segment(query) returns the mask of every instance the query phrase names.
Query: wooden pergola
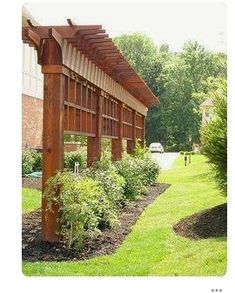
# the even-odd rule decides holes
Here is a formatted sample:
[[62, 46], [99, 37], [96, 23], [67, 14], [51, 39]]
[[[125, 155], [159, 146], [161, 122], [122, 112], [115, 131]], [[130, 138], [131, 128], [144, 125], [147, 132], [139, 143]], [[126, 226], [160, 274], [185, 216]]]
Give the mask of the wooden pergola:
[[[29, 27], [23, 27], [23, 41], [37, 50], [38, 62], [42, 67], [44, 78], [43, 123], [43, 167], [42, 190], [44, 190], [48, 179], [58, 170], [63, 170], [64, 142], [64, 134], [82, 135], [87, 137], [87, 166], [100, 159], [101, 153], [101, 137], [112, 139], [112, 157], [114, 161], [120, 159], [122, 154], [122, 140], [127, 139], [127, 152], [132, 154], [136, 138], [144, 145], [145, 130], [145, 118], [149, 107], [160, 102], [129, 64], [100, 25], [75, 25], [68, 19], [68, 26], [33, 26], [29, 20]], [[54, 205], [50, 211], [47, 209], [48, 205], [47, 200], [43, 198], [42, 205], [42, 237], [43, 241], [55, 242], [59, 240], [56, 232], [58, 228], [58, 206]]]

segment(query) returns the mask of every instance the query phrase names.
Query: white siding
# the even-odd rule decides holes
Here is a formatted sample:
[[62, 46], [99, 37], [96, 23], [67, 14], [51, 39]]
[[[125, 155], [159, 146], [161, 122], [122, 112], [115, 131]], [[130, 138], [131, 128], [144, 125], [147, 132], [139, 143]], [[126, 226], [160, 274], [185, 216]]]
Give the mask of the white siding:
[[23, 53], [22, 76], [22, 93], [33, 97], [42, 99], [43, 97], [43, 75], [41, 72], [41, 66], [37, 64], [37, 54], [35, 49], [27, 44], [23, 44], [23, 50], [22, 48]]

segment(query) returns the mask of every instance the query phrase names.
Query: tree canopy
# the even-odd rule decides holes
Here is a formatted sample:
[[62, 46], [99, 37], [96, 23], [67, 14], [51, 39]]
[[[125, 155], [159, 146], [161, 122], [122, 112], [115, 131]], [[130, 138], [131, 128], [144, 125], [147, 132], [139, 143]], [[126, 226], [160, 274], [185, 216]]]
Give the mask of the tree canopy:
[[226, 55], [222, 53], [212, 53], [207, 51], [204, 46], [196, 42], [190, 42], [185, 43], [181, 52], [176, 53], [169, 50], [169, 46], [165, 44], [157, 47], [148, 36], [139, 33], [135, 33], [130, 35], [123, 35], [114, 39], [117, 46], [139, 75], [144, 79], [155, 95], [159, 97], [161, 103], [159, 107], [154, 106], [149, 109], [146, 121], [146, 141], [148, 146], [152, 142], [160, 142], [164, 145], [166, 150], [175, 150], [190, 149], [192, 143], [198, 143], [200, 139], [200, 135], [201, 115], [199, 107], [208, 91], [208, 80], [221, 77], [226, 78]]

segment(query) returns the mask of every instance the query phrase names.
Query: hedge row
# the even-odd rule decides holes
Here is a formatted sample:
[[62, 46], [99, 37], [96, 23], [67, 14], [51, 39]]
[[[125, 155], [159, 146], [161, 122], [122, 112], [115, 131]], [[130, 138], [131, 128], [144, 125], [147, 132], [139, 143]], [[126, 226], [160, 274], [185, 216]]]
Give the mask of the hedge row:
[[[60, 206], [60, 210], [62, 226], [60, 233], [67, 242], [68, 248], [72, 247], [80, 247], [84, 237], [95, 237], [102, 232], [104, 228], [112, 228], [119, 224], [118, 216], [120, 208], [128, 202], [135, 200], [144, 194], [146, 190], [146, 186], [155, 183], [160, 171], [159, 166], [151, 158], [150, 154], [147, 150], [139, 151], [138, 146], [134, 157], [124, 153], [122, 160], [113, 164], [109, 153], [103, 153], [101, 160], [89, 168], [82, 170], [77, 178], [72, 172], [59, 172], [48, 181], [48, 187], [43, 195], [52, 203], [57, 202]], [[60, 187], [60, 197], [55, 196], [57, 191]]]
[[[23, 176], [32, 172], [42, 170], [42, 154], [32, 149], [24, 149], [22, 153], [22, 174]], [[74, 167], [75, 162], [78, 162], [79, 164], [80, 169], [84, 169], [86, 165], [86, 154], [83, 152], [66, 152], [64, 155], [64, 165], [65, 169], [70, 170], [72, 171]]]

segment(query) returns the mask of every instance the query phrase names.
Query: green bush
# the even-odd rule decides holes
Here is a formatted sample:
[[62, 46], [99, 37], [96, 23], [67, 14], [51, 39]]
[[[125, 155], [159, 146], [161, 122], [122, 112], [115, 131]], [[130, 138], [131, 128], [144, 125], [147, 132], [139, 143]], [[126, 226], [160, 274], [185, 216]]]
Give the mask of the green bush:
[[222, 82], [220, 87], [214, 94], [214, 117], [212, 121], [202, 128], [201, 132], [202, 136], [202, 151], [204, 155], [208, 157], [209, 161], [212, 165], [215, 173], [215, 178], [221, 191], [226, 195], [227, 189], [227, 96], [226, 83]]
[[42, 153], [39, 153], [39, 152], [35, 150], [31, 150], [31, 154], [34, 160], [33, 169], [33, 171], [37, 171], [42, 170]]
[[184, 155], [185, 152], [184, 151], [180, 151], [179, 153], [180, 155]]
[[[90, 177], [95, 180], [101, 185], [105, 192], [107, 196], [108, 201], [107, 203], [110, 209], [118, 213], [118, 209], [124, 202], [124, 192], [125, 180], [122, 176], [118, 174], [116, 169], [114, 165], [111, 160], [110, 152], [107, 151], [102, 153], [101, 161], [99, 161], [90, 168], [85, 170], [81, 176]], [[102, 227], [108, 227], [106, 226], [113, 227], [118, 221], [111, 222], [104, 219]]]
[[42, 154], [38, 152], [35, 150], [30, 149], [26, 149], [22, 151], [22, 175], [25, 175], [30, 173], [34, 171], [37, 171], [42, 169]]
[[191, 155], [195, 155], [195, 151], [191, 151]]
[[73, 170], [75, 162], [78, 162], [79, 164], [79, 168], [81, 169], [85, 168], [86, 162], [86, 160], [84, 154], [81, 152], [73, 151], [75, 152], [65, 152], [64, 155], [64, 167], [69, 170]]
[[32, 152], [28, 149], [26, 149], [22, 151], [22, 175], [25, 175], [30, 173], [33, 172], [34, 160], [33, 155], [32, 157]]
[[[62, 227], [60, 232], [67, 243], [69, 249], [73, 245], [79, 248], [85, 236], [94, 237], [98, 235], [104, 228], [113, 228], [119, 223], [118, 218], [119, 208], [129, 200], [133, 200], [140, 196], [146, 185], [155, 183], [156, 177], [159, 173], [159, 166], [152, 160], [149, 152], [145, 150], [140, 150], [136, 149], [135, 156], [131, 156], [125, 153], [122, 160], [112, 164], [110, 152], [107, 151], [102, 153], [101, 160], [88, 169], [81, 170], [78, 177], [74, 176], [72, 172], [59, 172], [53, 177], [49, 179], [47, 188], [44, 193], [48, 200], [49, 204], [49, 209], [51, 204], [57, 202], [60, 207], [61, 222]], [[56, 196], [59, 190], [60, 196]]]
[[[67, 242], [68, 248], [71, 248], [72, 244], [78, 247], [82, 244], [83, 239], [87, 236], [92, 237], [96, 237], [100, 232], [99, 226], [103, 224], [103, 222], [107, 223], [111, 226], [117, 219], [116, 212], [110, 208], [106, 193], [98, 181], [91, 178], [77, 177], [73, 176], [73, 174], [68, 172], [59, 172], [48, 181], [48, 186], [43, 195], [48, 199], [50, 205], [55, 202], [59, 204], [60, 210], [61, 231], [58, 231]], [[55, 196], [58, 191], [60, 188], [60, 197]]]
[[134, 157], [138, 159], [137, 163], [140, 165], [141, 171], [143, 178], [143, 184], [146, 185], [150, 185], [155, 183], [158, 175], [159, 175], [160, 171], [160, 167], [155, 160], [152, 159], [151, 153], [148, 148], [142, 148], [138, 142], [135, 144]]

